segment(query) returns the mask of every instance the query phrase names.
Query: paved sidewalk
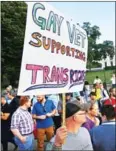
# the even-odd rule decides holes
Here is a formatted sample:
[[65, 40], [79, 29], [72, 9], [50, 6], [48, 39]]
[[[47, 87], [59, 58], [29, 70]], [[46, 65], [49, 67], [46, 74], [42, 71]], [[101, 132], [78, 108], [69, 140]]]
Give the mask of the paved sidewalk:
[[[14, 149], [14, 145], [12, 143], [8, 143], [8, 151], [13, 151]], [[34, 150], [36, 151], [37, 141], [35, 138], [34, 145]], [[2, 144], [1, 146], [1, 151], [2, 151]], [[19, 149], [15, 150], [18, 151], [18, 150]], [[46, 142], [45, 143], [46, 145]]]

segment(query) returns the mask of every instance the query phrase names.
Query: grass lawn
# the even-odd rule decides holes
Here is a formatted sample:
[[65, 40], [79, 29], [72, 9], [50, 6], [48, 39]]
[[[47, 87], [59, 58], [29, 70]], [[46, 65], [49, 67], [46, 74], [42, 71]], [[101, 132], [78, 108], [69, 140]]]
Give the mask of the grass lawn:
[[93, 82], [96, 76], [97, 76], [103, 81], [101, 82], [111, 83], [110, 79], [112, 75], [113, 71], [114, 70], [105, 70], [101, 71], [92, 71], [86, 72], [86, 80], [91, 84], [93, 84]]

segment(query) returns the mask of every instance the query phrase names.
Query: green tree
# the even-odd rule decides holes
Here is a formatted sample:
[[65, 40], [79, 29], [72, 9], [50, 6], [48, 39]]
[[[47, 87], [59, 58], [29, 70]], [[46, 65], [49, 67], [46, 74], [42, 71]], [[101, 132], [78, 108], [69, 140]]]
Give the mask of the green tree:
[[107, 40], [105, 41], [101, 44], [99, 44], [100, 56], [101, 54], [102, 59], [106, 59], [108, 55], [112, 60], [114, 56], [114, 48], [113, 41], [109, 41]]
[[107, 40], [100, 44], [97, 43], [97, 41], [101, 35], [100, 28], [97, 26], [96, 25], [92, 26], [91, 25], [89, 22], [84, 22], [82, 28], [85, 29], [88, 37], [88, 53], [87, 68], [91, 69], [91, 68], [93, 65], [95, 61], [99, 61], [106, 58], [108, 56], [112, 59], [114, 55], [114, 46], [112, 41], [108, 40]]
[[8, 1], [10, 2], [1, 2], [1, 36], [2, 34], [1, 43], [1, 60], [2, 70], [1, 68], [2, 73], [1, 80], [4, 81], [4, 79], [8, 80], [10, 85], [11, 84], [14, 85], [16, 80], [19, 80], [20, 67], [21, 63], [22, 54], [24, 39], [25, 28], [26, 22], [26, 17], [27, 7], [25, 3], [23, 2], [14, 2]]
[[109, 41], [107, 40], [103, 42], [103, 47], [106, 52], [106, 56], [108, 56], [112, 59], [114, 55], [114, 48], [113, 41]]
[[96, 43], [97, 39], [99, 39], [100, 35], [101, 35], [99, 27], [95, 25], [94, 26], [90, 26], [92, 25], [88, 22], [84, 22], [82, 27], [85, 31], [86, 29], [86, 31], [88, 38], [88, 57], [87, 64], [87, 68], [91, 68], [92, 66], [92, 62], [95, 60], [101, 60], [101, 58], [98, 45]]

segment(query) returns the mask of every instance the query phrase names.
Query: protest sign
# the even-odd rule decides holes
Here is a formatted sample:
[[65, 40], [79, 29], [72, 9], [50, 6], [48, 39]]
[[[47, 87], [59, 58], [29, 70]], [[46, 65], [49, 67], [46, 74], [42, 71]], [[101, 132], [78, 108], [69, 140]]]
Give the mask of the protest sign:
[[64, 16], [63, 14], [47, 3], [43, 2], [27, 2], [28, 5], [27, 18], [25, 36], [24, 47], [22, 59], [20, 77], [18, 91], [18, 95], [35, 95], [63, 93], [70, 92], [74, 92], [82, 90], [84, 82], [85, 74], [86, 71], [87, 53], [88, 44], [86, 32], [78, 25], [69, 19]]

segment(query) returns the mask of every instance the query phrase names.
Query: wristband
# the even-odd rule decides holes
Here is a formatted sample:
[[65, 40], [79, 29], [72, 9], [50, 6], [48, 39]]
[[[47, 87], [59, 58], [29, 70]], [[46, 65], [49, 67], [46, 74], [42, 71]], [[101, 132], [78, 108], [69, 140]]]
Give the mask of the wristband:
[[55, 151], [61, 151], [62, 150], [62, 146], [56, 146], [54, 143], [52, 150]]

